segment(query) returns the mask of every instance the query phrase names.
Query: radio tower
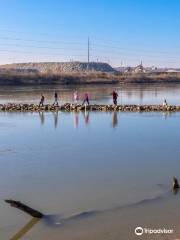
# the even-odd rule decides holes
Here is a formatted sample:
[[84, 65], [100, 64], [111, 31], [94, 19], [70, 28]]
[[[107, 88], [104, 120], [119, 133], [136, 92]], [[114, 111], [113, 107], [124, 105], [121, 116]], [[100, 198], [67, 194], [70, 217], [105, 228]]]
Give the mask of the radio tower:
[[88, 62], [89, 64], [90, 52], [90, 40], [88, 36]]
[[88, 36], [88, 61], [87, 70], [89, 70], [89, 66], [90, 56], [90, 40]]

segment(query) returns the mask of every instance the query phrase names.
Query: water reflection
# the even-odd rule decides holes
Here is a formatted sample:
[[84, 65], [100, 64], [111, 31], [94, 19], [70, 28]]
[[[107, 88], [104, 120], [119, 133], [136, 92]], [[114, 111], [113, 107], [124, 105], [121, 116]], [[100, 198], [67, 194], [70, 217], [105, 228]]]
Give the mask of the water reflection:
[[86, 127], [89, 123], [89, 111], [85, 111], [84, 113], [83, 111], [84, 120]]
[[163, 112], [162, 114], [165, 120], [166, 119], [169, 117], [171, 117], [171, 114], [173, 113], [169, 112]]
[[79, 120], [79, 114], [76, 112], [74, 112], [74, 128], [78, 128]]
[[112, 114], [112, 127], [115, 128], [118, 126], [118, 118], [117, 113], [115, 110]]
[[174, 196], [175, 194], [176, 196], [179, 191], [179, 188], [177, 188], [173, 189]]
[[[86, 111], [82, 112], [73, 112], [73, 125], [75, 129], [77, 129], [79, 125], [80, 122], [84, 122], [84, 125], [87, 127], [90, 123], [90, 115], [91, 115], [89, 111]], [[114, 128], [114, 129], [118, 127], [119, 123], [118, 118], [118, 114], [119, 116], [120, 112], [114, 111], [109, 115], [110, 117], [109, 121], [111, 121], [111, 127]], [[59, 114], [61, 114], [57, 111], [51, 113], [53, 117], [54, 124], [54, 128], [56, 129], [59, 123]], [[44, 112], [39, 112], [39, 116], [41, 125], [43, 126], [45, 123], [46, 113]], [[168, 118], [172, 117], [173, 113], [169, 112], [160, 112], [162, 113], [158, 113], [165, 119], [169, 119]], [[146, 117], [146, 114], [140, 113], [142, 115], [145, 117]], [[13, 115], [13, 113], [9, 113], [12, 115]], [[147, 116], [150, 117], [150, 115]], [[153, 112], [152, 115], [153, 117]], [[8, 112], [7, 114], [9, 114]]]
[[[79, 124], [80, 114], [81, 113], [74, 112], [73, 115], [73, 124], [75, 129], [77, 129]], [[84, 111], [83, 113], [82, 111], [83, 120], [85, 124], [85, 126], [88, 126], [89, 125], [90, 117], [89, 118], [90, 114], [89, 111]], [[56, 129], [58, 125], [59, 121], [59, 112], [57, 111], [52, 113], [54, 120], [54, 128]], [[44, 125], [45, 121], [45, 113], [43, 112], [39, 112], [40, 122], [42, 126]], [[114, 114], [117, 116], [117, 113]], [[115, 119], [114, 121], [116, 121]]]
[[34, 226], [36, 224], [41, 220], [38, 218], [33, 217], [25, 226], [21, 229], [11, 238], [9, 239], [12, 240], [18, 240], [22, 238], [25, 234], [31, 230]]
[[[106, 209], [110, 206], [115, 207], [130, 203], [139, 203], [139, 200], [143, 200], [140, 204], [145, 204], [158, 193], [162, 191], [155, 187], [158, 182], [168, 185], [169, 177], [175, 175], [179, 176], [179, 158], [180, 150], [179, 145], [180, 137], [178, 131], [180, 113], [174, 113], [165, 122], [163, 114], [158, 112], [152, 113], [124, 113], [114, 112], [110, 113], [102, 112], [90, 112], [87, 118], [88, 113], [78, 112], [72, 112], [70, 113], [60, 112], [60, 122], [56, 121], [57, 130], [54, 131], [54, 113], [50, 113], [44, 112], [44, 127], [40, 127], [39, 113], [1, 113], [1, 144], [3, 148], [7, 149], [11, 147], [16, 150], [17, 154], [7, 154], [6, 159], [2, 155], [1, 160], [0, 188], [2, 196], [9, 195], [14, 196], [14, 189], [18, 189], [16, 196], [18, 198], [27, 199], [34, 204], [41, 207], [45, 212], [56, 213], [64, 213], [70, 216], [76, 212], [88, 211], [90, 209]], [[176, 211], [179, 207], [179, 200], [174, 195], [171, 202], [170, 198], [165, 208], [160, 208], [160, 212], [156, 211], [160, 205], [152, 206], [147, 212], [153, 218], [154, 214], [162, 214], [162, 209], [166, 212]], [[44, 239], [48, 238], [45, 226], [43, 229], [42, 224], [37, 224], [27, 235], [21, 238], [33, 238], [28, 234], [32, 233], [35, 238], [40, 239], [40, 234], [44, 235]], [[91, 126], [91, 131], [84, 126], [85, 116]], [[3, 122], [10, 125], [15, 124], [15, 127], [3, 127]], [[8, 228], [9, 225], [8, 220], [5, 212], [5, 223]], [[128, 211], [127, 220], [131, 219], [132, 212]], [[78, 131], [73, 129], [74, 123], [78, 128], [78, 122], [80, 125]], [[21, 137], [25, 132], [27, 137], [22, 142]], [[99, 147], [99, 142], [103, 143], [103, 148]], [[116, 126], [116, 130], [112, 131], [112, 126]], [[22, 219], [17, 215], [18, 223]], [[153, 224], [150, 220], [147, 224]], [[162, 171], [162, 166], [166, 167]], [[60, 227], [60, 223], [55, 225]], [[80, 216], [88, 216], [84, 214]], [[54, 195], [54, 188], [56, 191]], [[6, 235], [10, 233], [5, 232]], [[16, 236], [15, 240], [19, 238]], [[41, 142], [40, 146], [37, 145]]]
[[45, 119], [44, 112], [39, 112], [40, 122], [41, 120], [41, 125], [44, 125]]
[[54, 123], [54, 127], [56, 130], [58, 123], [58, 111], [54, 112], [53, 111]]
[[[52, 112], [52, 113], [54, 120], [54, 127], [56, 130], [58, 123], [58, 113], [59, 115], [58, 111], [54, 111], [56, 112]], [[44, 125], [45, 121], [45, 113], [43, 112], [39, 112], [40, 121], [42, 126]]]

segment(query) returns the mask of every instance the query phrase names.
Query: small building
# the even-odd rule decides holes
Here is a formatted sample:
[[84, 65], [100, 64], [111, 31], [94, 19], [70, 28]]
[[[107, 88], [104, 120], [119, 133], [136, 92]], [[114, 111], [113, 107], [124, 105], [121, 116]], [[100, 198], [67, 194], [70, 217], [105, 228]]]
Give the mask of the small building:
[[145, 73], [146, 71], [142, 64], [142, 60], [141, 63], [137, 66], [134, 68], [134, 73]]

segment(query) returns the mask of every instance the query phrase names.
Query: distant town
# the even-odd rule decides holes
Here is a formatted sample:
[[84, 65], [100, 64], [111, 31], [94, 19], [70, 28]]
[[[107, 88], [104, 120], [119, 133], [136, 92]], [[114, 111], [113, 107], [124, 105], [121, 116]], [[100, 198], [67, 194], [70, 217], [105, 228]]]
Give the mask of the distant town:
[[155, 66], [148, 67], [144, 67], [142, 61], [140, 61], [142, 62], [138, 65], [134, 67], [129, 66], [127, 67], [122, 67], [114, 68], [118, 71], [126, 73], [143, 73], [160, 72], [180, 72], [180, 68], [159, 68]]

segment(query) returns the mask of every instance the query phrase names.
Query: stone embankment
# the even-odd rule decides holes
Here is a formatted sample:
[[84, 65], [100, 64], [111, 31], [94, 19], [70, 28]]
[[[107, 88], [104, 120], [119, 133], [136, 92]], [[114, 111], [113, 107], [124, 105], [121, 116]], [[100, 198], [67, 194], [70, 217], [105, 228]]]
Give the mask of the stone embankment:
[[66, 103], [66, 104], [58, 106], [51, 105], [49, 104], [42, 106], [40, 106], [36, 104], [21, 104], [9, 103], [7, 104], [0, 104], [0, 111], [3, 112], [30, 112], [49, 111], [65, 111], [69, 112], [74, 111], [86, 111], [84, 110], [91, 111], [104, 111], [104, 112], [108, 111], [112, 111], [133, 112], [180, 112], [180, 106], [176, 106], [170, 105], [166, 106], [160, 105], [116, 105], [118, 106], [112, 105], [105, 105], [97, 104], [87, 106], [83, 105]]

